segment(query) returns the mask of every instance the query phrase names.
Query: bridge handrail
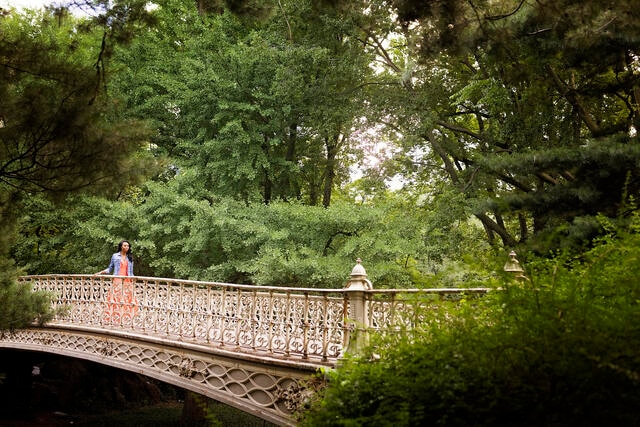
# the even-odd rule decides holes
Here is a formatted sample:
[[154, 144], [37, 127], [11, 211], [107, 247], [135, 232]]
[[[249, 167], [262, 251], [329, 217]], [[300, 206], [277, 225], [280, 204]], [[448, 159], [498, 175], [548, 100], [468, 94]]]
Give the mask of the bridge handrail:
[[[85, 278], [89, 277], [111, 281], [113, 278], [132, 279], [144, 281], [160, 281], [171, 282], [179, 284], [188, 284], [207, 285], [252, 290], [259, 289], [269, 291], [287, 291], [301, 293], [307, 292], [312, 293], [344, 293], [346, 288], [316, 288], [294, 287], [261, 285], [239, 284], [224, 282], [190, 280], [186, 279], [166, 278], [151, 276], [124, 276], [102, 275], [78, 274], [49, 274], [45, 275], [24, 275], [19, 277], [19, 282], [25, 282], [35, 278], [63, 277], [76, 278]], [[483, 294], [487, 292], [488, 288], [479, 287], [475, 288], [390, 288], [370, 289], [364, 290], [365, 293], [374, 294], [417, 294], [421, 293], [432, 294], [451, 294], [470, 293]]]
[[49, 274], [45, 275], [28, 275], [20, 276], [19, 281], [25, 281], [36, 278], [56, 278], [60, 277], [69, 278], [86, 278], [90, 277], [99, 280], [105, 280], [110, 281], [114, 278], [129, 279], [133, 279], [137, 281], [157, 281], [170, 282], [178, 284], [193, 284], [203, 286], [214, 286], [253, 290], [258, 288], [269, 291], [286, 291], [307, 292], [330, 293], [341, 292], [343, 289], [317, 288], [310, 288], [292, 287], [259, 285], [241, 284], [237, 284], [225, 282], [205, 281], [171, 278], [166, 278], [151, 276], [125, 276], [103, 275], [81, 274]]
[[[58, 297], [52, 303], [54, 307], [68, 306], [70, 310], [56, 318], [54, 322], [94, 328], [110, 328], [201, 345], [214, 346], [266, 357], [297, 358], [304, 361], [315, 360], [321, 364], [333, 364], [348, 348], [353, 349], [360, 345], [354, 338], [361, 331], [389, 328], [400, 325], [411, 329], [419, 319], [414, 312], [423, 302], [419, 296], [436, 296], [440, 299], [450, 299], [462, 294], [482, 295], [488, 291], [484, 288], [397, 289], [373, 289], [347, 286], [341, 289], [284, 287], [252, 285], [140, 276], [115, 276], [72, 274], [24, 275], [18, 279], [23, 283], [30, 283], [34, 290], [50, 291]], [[110, 294], [115, 286], [122, 286], [123, 279], [130, 279], [134, 301], [110, 301]], [[108, 305], [113, 309], [114, 303], [122, 313], [116, 320], [104, 318]]]

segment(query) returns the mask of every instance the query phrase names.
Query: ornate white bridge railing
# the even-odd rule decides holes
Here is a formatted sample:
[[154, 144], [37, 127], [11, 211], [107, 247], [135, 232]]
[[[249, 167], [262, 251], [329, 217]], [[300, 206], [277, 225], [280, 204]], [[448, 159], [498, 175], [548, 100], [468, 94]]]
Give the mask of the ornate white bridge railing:
[[54, 307], [66, 306], [68, 310], [55, 318], [54, 322], [90, 327], [111, 328], [165, 339], [219, 347], [273, 357], [296, 357], [324, 362], [338, 357], [343, 346], [344, 334], [345, 304], [341, 290], [325, 290], [258, 287], [254, 286], [142, 277], [132, 278], [136, 303], [126, 302], [109, 303], [107, 297], [116, 277], [83, 275], [48, 275], [44, 276], [23, 276], [20, 281], [32, 284], [34, 290], [48, 291], [54, 295]]
[[[34, 290], [43, 290], [53, 293], [55, 307], [67, 306], [68, 310], [54, 319], [54, 323], [69, 324], [84, 327], [114, 329], [168, 340], [216, 347], [247, 354], [333, 366], [347, 348], [355, 350], [364, 334], [356, 334], [353, 340], [354, 332], [401, 326], [407, 328], [419, 320], [417, 306], [429, 304], [430, 298], [443, 299], [463, 294], [483, 294], [487, 289], [416, 289], [372, 290], [363, 267], [358, 263], [354, 268], [349, 281], [344, 289], [328, 289], [269, 287], [146, 277], [129, 277], [134, 295], [129, 301], [108, 302], [108, 296], [113, 286], [118, 286], [119, 278], [111, 276], [69, 275], [23, 276], [19, 281], [31, 284]], [[118, 315], [105, 317], [107, 311], [115, 311]]]

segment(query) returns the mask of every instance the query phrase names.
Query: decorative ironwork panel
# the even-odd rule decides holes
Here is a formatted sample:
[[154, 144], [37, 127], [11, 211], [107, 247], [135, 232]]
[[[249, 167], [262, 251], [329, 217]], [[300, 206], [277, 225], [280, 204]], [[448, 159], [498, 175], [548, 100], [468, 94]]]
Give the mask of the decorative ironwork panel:
[[372, 329], [379, 330], [411, 330], [425, 324], [428, 320], [427, 313], [439, 306], [442, 301], [458, 301], [465, 296], [473, 298], [485, 294], [487, 289], [435, 289], [413, 290], [381, 290], [367, 293], [368, 319], [367, 325]]
[[427, 321], [426, 312], [441, 300], [458, 300], [463, 295], [482, 295], [487, 289], [374, 290], [370, 289], [349, 290], [280, 288], [156, 278], [71, 275], [51, 275], [47, 276], [26, 276], [19, 279], [24, 283], [30, 283], [34, 289], [47, 291], [55, 295], [54, 306], [66, 306], [69, 310], [57, 317], [56, 321], [86, 327], [98, 327], [226, 349], [262, 356], [297, 359], [331, 365], [341, 356], [347, 344], [351, 328], [383, 330], [402, 330], [413, 329]]
[[[276, 357], [292, 357], [325, 361], [337, 359], [341, 354], [344, 342], [345, 298], [340, 290], [301, 290], [290, 288], [275, 288], [141, 277], [125, 278], [108, 276], [52, 275], [48, 276], [24, 276], [20, 280], [33, 286], [34, 290], [48, 291], [55, 295], [54, 306], [66, 306], [69, 310], [55, 318], [57, 322], [128, 331], [189, 342], [240, 349]], [[126, 297], [127, 291], [133, 297], [114, 299], [110, 296], [119, 285]]]
[[305, 402], [304, 383], [311, 375], [309, 369], [294, 370], [253, 363], [242, 362], [217, 355], [174, 348], [168, 343], [162, 346], [124, 338], [49, 329], [29, 329], [4, 334], [0, 339], [0, 346], [50, 352], [91, 360], [104, 364], [141, 373], [206, 395], [212, 398], [234, 406], [281, 425], [294, 425], [292, 414]]

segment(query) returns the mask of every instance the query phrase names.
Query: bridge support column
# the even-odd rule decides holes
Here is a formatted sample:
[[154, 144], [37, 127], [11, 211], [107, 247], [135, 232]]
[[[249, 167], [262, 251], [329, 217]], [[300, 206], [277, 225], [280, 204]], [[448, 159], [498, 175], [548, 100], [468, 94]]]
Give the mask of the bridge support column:
[[366, 291], [373, 289], [371, 281], [367, 279], [367, 274], [358, 257], [357, 263], [352, 270], [350, 279], [344, 287], [345, 295], [348, 300], [349, 312], [346, 321], [347, 329], [345, 332], [345, 342], [343, 348], [350, 353], [359, 353], [368, 343], [368, 331], [370, 324], [368, 309], [368, 301], [366, 297]]

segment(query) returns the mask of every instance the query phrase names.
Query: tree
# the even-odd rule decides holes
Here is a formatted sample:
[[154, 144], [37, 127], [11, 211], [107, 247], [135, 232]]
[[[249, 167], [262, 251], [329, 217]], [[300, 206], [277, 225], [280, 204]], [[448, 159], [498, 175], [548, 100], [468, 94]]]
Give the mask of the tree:
[[[335, 197], [335, 187], [347, 175], [349, 162], [344, 159], [356, 151], [351, 134], [355, 117], [365, 110], [358, 96], [370, 83], [364, 79], [368, 56], [361, 54], [360, 40], [349, 35], [354, 23], [325, 11], [306, 24], [302, 19], [312, 6], [298, 3], [298, 9], [277, 9], [280, 15], [254, 27], [229, 15], [201, 17], [184, 2], [172, 2], [158, 12], [157, 26], [144, 31], [140, 39], [118, 49], [114, 58], [107, 63], [110, 93], [123, 100], [121, 115], [149, 119], [156, 131], [149, 151], [171, 159], [166, 172], [137, 188], [129, 186], [104, 200], [73, 196], [64, 212], [49, 212], [54, 206], [39, 198], [30, 200], [29, 215], [21, 225], [21, 240], [13, 248], [20, 265], [32, 272], [90, 272], [99, 269], [117, 241], [125, 237], [134, 243], [137, 274], [277, 285], [340, 286], [356, 258], [363, 258], [378, 286], [427, 286], [440, 274], [447, 274], [446, 285], [460, 285], [460, 276], [451, 272], [452, 259], [459, 258], [461, 240], [477, 245], [475, 227], [465, 221], [465, 203], [446, 191], [432, 197], [381, 195], [376, 203], [354, 204], [346, 189]], [[259, 164], [271, 171], [271, 197], [265, 198], [267, 184], [253, 166]], [[429, 207], [455, 202], [461, 208], [437, 214]], [[258, 144], [268, 135], [273, 144]], [[253, 176], [254, 181], [240, 179], [243, 174]], [[345, 27], [336, 33], [326, 29]]]
[[62, 194], [90, 187], [104, 189], [122, 185], [131, 180], [135, 173], [132, 157], [141, 147], [147, 132], [138, 123], [116, 122], [111, 101], [99, 96], [101, 82], [95, 61], [100, 55], [101, 38], [77, 30], [77, 23], [69, 16], [57, 16], [51, 12], [30, 12], [23, 15], [14, 12], [0, 19], [3, 35], [0, 45], [1, 69], [2, 75], [0, 113], [1, 120], [0, 139], [3, 148], [0, 154], [0, 178], [4, 200], [13, 194], [29, 192], [45, 192], [49, 194]]
[[376, 288], [393, 287], [466, 287], [487, 274], [486, 269], [472, 270], [468, 267], [486, 264], [487, 248], [479, 237], [480, 229], [464, 219], [464, 209], [444, 215], [438, 205], [458, 202], [450, 194], [430, 201], [410, 200], [390, 194], [386, 200], [378, 200], [376, 204], [356, 204], [348, 200], [336, 200], [330, 207], [310, 206], [297, 202], [274, 201], [268, 205], [256, 201], [250, 204], [218, 196], [213, 203], [192, 197], [190, 178], [182, 173], [168, 183], [148, 182], [136, 197], [112, 201], [97, 197], [71, 196], [65, 208], [58, 208], [42, 197], [32, 197], [24, 207], [30, 213], [19, 225], [19, 239], [13, 246], [12, 254], [20, 266], [32, 274], [69, 273], [91, 273], [102, 269], [120, 239], [127, 238], [133, 246], [136, 275], [280, 286], [324, 287], [341, 288], [358, 257], [362, 259]]
[[25, 200], [39, 193], [58, 200], [65, 194], [81, 191], [105, 192], [134, 181], [144, 163], [144, 155], [139, 155], [146, 136], [145, 128], [134, 122], [121, 121], [113, 110], [114, 102], [102, 96], [101, 52], [102, 40], [93, 33], [84, 33], [78, 22], [62, 10], [49, 10], [38, 12], [10, 12], [0, 17], [0, 224], [3, 234], [0, 250], [0, 258], [3, 263], [1, 329], [26, 326], [36, 318], [44, 321], [49, 314], [46, 296], [32, 294], [15, 283], [16, 270], [9, 258], [9, 247]]
[[[568, 224], [583, 242], [599, 230], [594, 218], [598, 212], [615, 217], [625, 192], [636, 195], [639, 189], [637, 179], [638, 74], [637, 69], [638, 36], [637, 11], [625, 3], [607, 7], [595, 2], [466, 2], [399, 2], [393, 2], [399, 18], [398, 27], [407, 44], [404, 51], [415, 58], [415, 68], [399, 67], [387, 60], [386, 67], [407, 72], [408, 92], [431, 94], [427, 104], [409, 103], [414, 123], [423, 123], [411, 128], [399, 126], [441, 166], [448, 181], [477, 202], [474, 212], [486, 228], [489, 241], [498, 236], [506, 247], [536, 237], [538, 250], [561, 245], [560, 240], [543, 245], [541, 237]], [[433, 87], [440, 85], [449, 90], [434, 98]], [[395, 58], [378, 45], [382, 58]]]
[[337, 19], [307, 19], [311, 6], [308, 2], [282, 3], [262, 22], [246, 22], [229, 14], [199, 14], [181, 2], [163, 2], [157, 12], [161, 30], [151, 30], [121, 54], [120, 60], [130, 71], [125, 79], [119, 80], [120, 92], [129, 98], [132, 113], [150, 115], [156, 119], [160, 132], [155, 141], [159, 148], [171, 153], [180, 168], [188, 167], [197, 169], [199, 184], [208, 192], [268, 203], [276, 199], [302, 199], [311, 204], [330, 205], [331, 193], [349, 175], [345, 163], [353, 121], [358, 113], [358, 82], [367, 71], [367, 62], [349, 34], [349, 25]]

